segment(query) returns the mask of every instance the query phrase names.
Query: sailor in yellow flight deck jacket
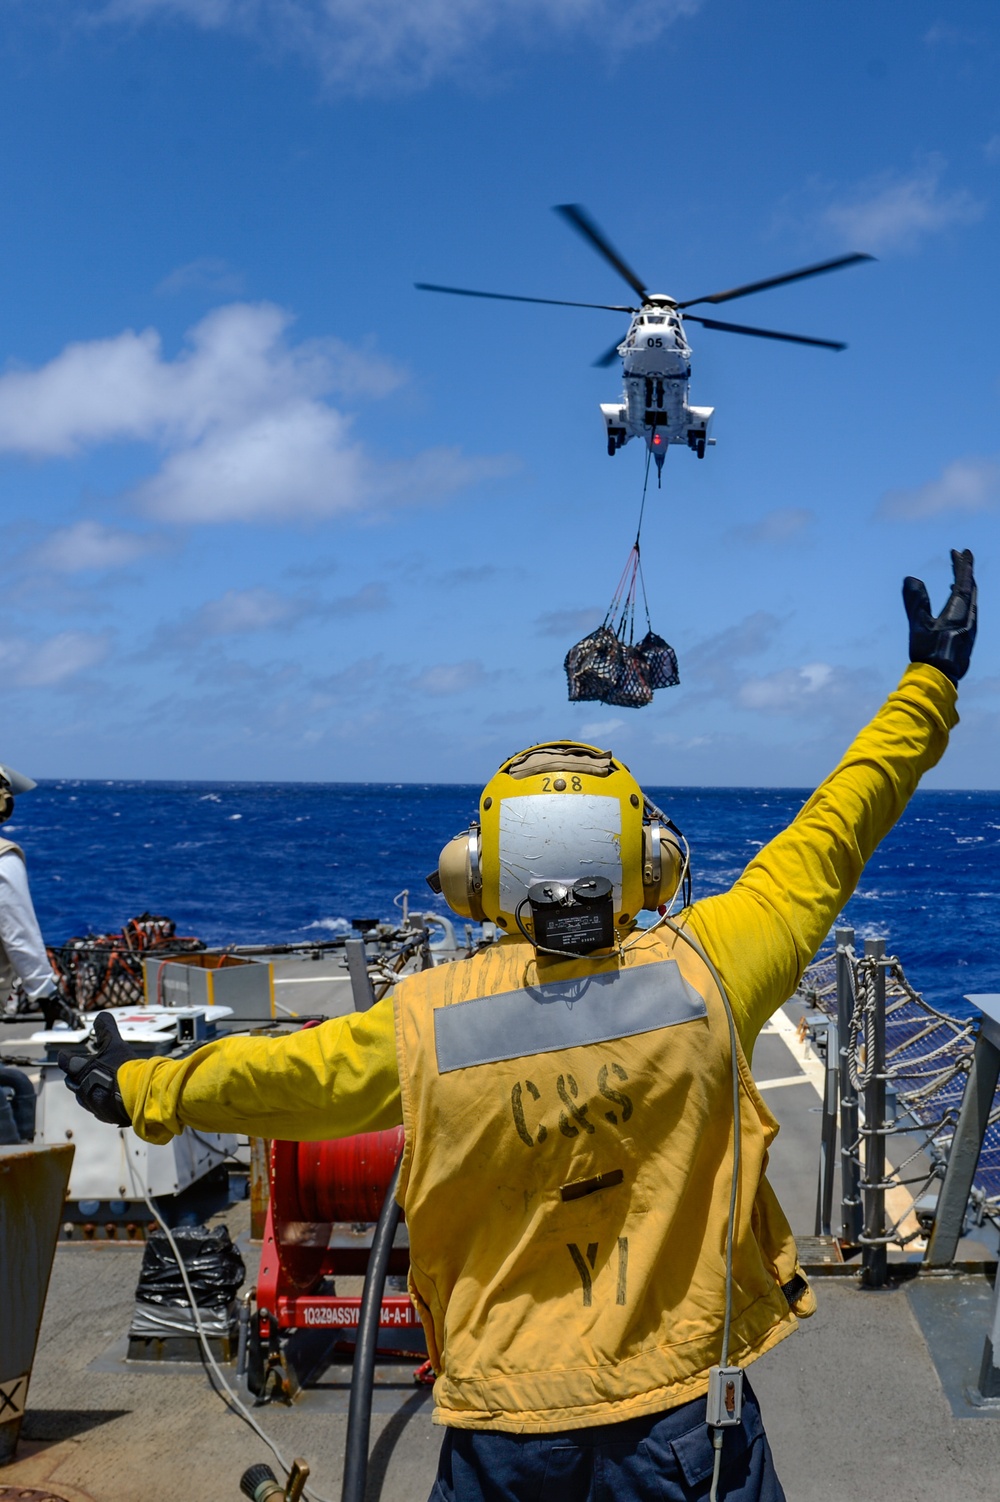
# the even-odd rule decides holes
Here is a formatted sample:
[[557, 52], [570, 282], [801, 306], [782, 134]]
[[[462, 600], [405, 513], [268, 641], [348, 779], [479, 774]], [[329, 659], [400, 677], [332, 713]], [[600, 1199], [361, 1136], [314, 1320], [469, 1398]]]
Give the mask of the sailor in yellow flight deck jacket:
[[[746, 1365], [782, 1339], [813, 1306], [786, 1223], [763, 1174], [776, 1127], [745, 1066], [761, 1026], [787, 998], [857, 883], [865, 862], [900, 815], [923, 773], [940, 759], [957, 716], [955, 683], [966, 671], [976, 630], [972, 555], [953, 554], [956, 582], [944, 613], [933, 618], [920, 581], [905, 583], [912, 660], [898, 688], [789, 827], [761, 850], [729, 892], [684, 908], [673, 925], [633, 931], [635, 911], [670, 897], [682, 874], [675, 832], [610, 755], [568, 742], [541, 746], [510, 759], [483, 792], [481, 822], [461, 837], [465, 908], [521, 928], [527, 876], [569, 879], [572, 850], [578, 871], [612, 870], [618, 947], [565, 959], [513, 935], [471, 959], [408, 978], [372, 1009], [281, 1040], [226, 1038], [180, 1060], [134, 1060], [107, 1018], [98, 1055], [64, 1065], [83, 1105], [157, 1143], [188, 1126], [294, 1140], [323, 1139], [405, 1123], [407, 1140], [399, 1193], [411, 1232], [411, 1284], [437, 1372], [435, 1417], [448, 1426], [434, 1499], [503, 1502], [544, 1495], [568, 1499], [724, 1496], [732, 1502], [780, 1502], [782, 1495], [750, 1385], [744, 1385], [742, 1422], [713, 1447], [703, 1399], [722, 1344], [723, 1308], [731, 1288], [732, 1322], [723, 1363]], [[452, 860], [450, 890], [445, 850], [440, 868], [447, 898], [461, 910]], [[741, 1132], [733, 1131], [734, 1069]], [[556, 869], [537, 868], [554, 845]]]

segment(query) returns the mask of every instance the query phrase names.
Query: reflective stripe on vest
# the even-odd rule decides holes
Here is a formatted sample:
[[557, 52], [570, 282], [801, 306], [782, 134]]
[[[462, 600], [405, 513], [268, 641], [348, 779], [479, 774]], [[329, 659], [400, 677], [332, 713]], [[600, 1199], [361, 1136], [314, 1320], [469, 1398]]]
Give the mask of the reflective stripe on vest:
[[642, 1034], [707, 1015], [704, 999], [683, 977], [674, 960], [542, 984], [490, 996], [474, 998], [433, 1012], [437, 1063], [439, 1073]]

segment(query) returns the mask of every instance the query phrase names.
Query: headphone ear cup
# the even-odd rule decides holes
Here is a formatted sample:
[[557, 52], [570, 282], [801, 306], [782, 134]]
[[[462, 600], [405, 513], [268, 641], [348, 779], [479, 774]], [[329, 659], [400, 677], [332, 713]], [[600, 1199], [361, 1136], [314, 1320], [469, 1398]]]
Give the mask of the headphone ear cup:
[[643, 826], [643, 880], [644, 908], [655, 912], [661, 905], [670, 901], [678, 889], [683, 868], [683, 854], [678, 839], [670, 829], [657, 821], [653, 821]]
[[480, 833], [478, 825], [472, 825], [470, 829], [450, 840], [441, 852], [437, 873], [442, 894], [449, 907], [458, 914], [478, 922], [486, 921], [481, 902], [482, 883], [480, 873]]

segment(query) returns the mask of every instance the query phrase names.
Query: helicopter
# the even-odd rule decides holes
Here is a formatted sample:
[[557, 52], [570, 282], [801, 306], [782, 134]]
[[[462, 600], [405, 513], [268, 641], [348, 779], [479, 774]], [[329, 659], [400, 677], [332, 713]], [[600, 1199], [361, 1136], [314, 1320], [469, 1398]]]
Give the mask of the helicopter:
[[662, 293], [652, 293], [611, 244], [583, 206], [565, 203], [553, 209], [593, 247], [627, 283], [638, 299], [638, 306], [598, 304], [489, 292], [420, 282], [414, 284], [418, 290], [489, 299], [573, 307], [596, 308], [632, 316], [627, 333], [592, 363], [599, 368], [609, 367], [617, 357], [623, 360], [623, 392], [620, 402], [601, 404], [610, 457], [633, 438], [643, 438], [660, 472], [670, 444], [691, 448], [700, 460], [715, 440], [709, 436], [715, 408], [688, 404], [692, 352], [684, 331], [685, 319], [710, 329], [841, 351], [845, 343], [726, 322], [685, 311], [702, 303], [715, 305], [876, 258], [863, 253], [849, 254], [766, 279], [680, 302]]

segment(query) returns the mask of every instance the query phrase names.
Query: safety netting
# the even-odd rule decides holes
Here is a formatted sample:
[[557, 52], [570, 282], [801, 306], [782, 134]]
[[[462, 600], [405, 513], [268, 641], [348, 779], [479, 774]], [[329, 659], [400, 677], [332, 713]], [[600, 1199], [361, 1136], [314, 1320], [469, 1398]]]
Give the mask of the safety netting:
[[[652, 629], [641, 566], [640, 545], [638, 535], [603, 623], [569, 650], [564, 661], [570, 701], [595, 701], [619, 707], [639, 708], [651, 703], [655, 690], [676, 686], [679, 682], [677, 659], [672, 647]], [[635, 615], [637, 594], [640, 589], [645, 610], [647, 630], [640, 640], [636, 641]]]
[[[913, 1203], [942, 1177], [953, 1139], [976, 1036], [976, 1019], [954, 1017], [936, 1009], [912, 986], [898, 957], [887, 961], [885, 994], [886, 1078], [895, 1098], [898, 1121], [923, 1133], [920, 1149], [888, 1174], [906, 1188]], [[970, 1208], [979, 1223], [987, 1216], [1000, 1226], [1000, 1089], [995, 1096], [974, 1179]], [[796, 996], [833, 1019], [837, 1014], [835, 953], [825, 955], [806, 968]], [[864, 1023], [871, 999], [863, 983], [863, 966], [850, 949], [854, 1013], [849, 1049], [852, 1061], [869, 1055]], [[894, 1239], [903, 1245], [916, 1234], [898, 1232], [905, 1215], [898, 1217]], [[852, 1082], [857, 1086], [865, 1083], [863, 1074]], [[855, 1152], [860, 1144], [847, 1144]]]
[[63, 996], [79, 1012], [140, 1005], [144, 1002], [142, 963], [146, 957], [197, 952], [206, 947], [198, 938], [177, 935], [174, 922], [169, 918], [147, 912], [129, 920], [119, 933], [71, 938], [65, 944], [48, 948], [49, 959], [58, 977]]

